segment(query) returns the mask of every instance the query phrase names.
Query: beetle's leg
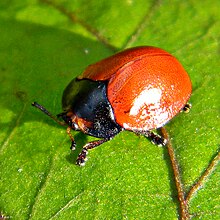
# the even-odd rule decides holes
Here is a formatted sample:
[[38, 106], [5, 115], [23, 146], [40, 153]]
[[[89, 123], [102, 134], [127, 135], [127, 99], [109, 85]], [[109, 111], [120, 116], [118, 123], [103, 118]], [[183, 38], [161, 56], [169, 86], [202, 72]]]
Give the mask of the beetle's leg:
[[135, 133], [143, 135], [150, 139], [153, 144], [160, 146], [165, 146], [167, 144], [167, 140], [162, 137], [158, 134], [155, 133], [151, 131], [138, 131]]
[[188, 113], [190, 110], [192, 106], [190, 103], [186, 103], [184, 107], [182, 109], [183, 112]]
[[79, 153], [78, 157], [76, 161], [76, 164], [80, 166], [84, 166], [87, 159], [86, 157], [88, 153], [88, 150], [91, 149], [92, 149], [100, 145], [109, 140], [110, 139], [101, 139], [99, 140], [93, 141], [88, 143], [84, 145], [82, 150], [80, 154]]
[[72, 127], [68, 126], [66, 131], [71, 140], [71, 145], [70, 149], [73, 150], [75, 150], [76, 144], [76, 143], [73, 136], [72, 136], [71, 132], [71, 128]]

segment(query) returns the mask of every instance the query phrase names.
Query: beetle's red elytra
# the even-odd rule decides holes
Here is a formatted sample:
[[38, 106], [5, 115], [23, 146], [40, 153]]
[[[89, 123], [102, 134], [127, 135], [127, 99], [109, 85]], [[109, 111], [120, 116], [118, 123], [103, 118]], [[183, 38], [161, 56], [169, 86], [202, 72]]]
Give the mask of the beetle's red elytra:
[[57, 116], [63, 119], [64, 123], [60, 121], [49, 113], [44, 107], [35, 102], [31, 104], [38, 108], [55, 120], [60, 124], [68, 126], [68, 133], [72, 142], [71, 149], [75, 149], [76, 144], [70, 132], [70, 129], [81, 131], [84, 133], [101, 139], [86, 144], [77, 159], [76, 163], [81, 166], [85, 164], [87, 154], [89, 150], [111, 139], [117, 134], [123, 130], [129, 130], [136, 133], [141, 134], [151, 139], [154, 144], [161, 145], [166, 145], [166, 140], [151, 131], [163, 126], [182, 110], [188, 111], [190, 105], [186, 103], [189, 99], [192, 91], [192, 85], [189, 76], [180, 63], [175, 57], [162, 49], [150, 46], [142, 46], [128, 49], [100, 61], [87, 67], [85, 71], [79, 76], [71, 81], [64, 91], [62, 101], [63, 112]]

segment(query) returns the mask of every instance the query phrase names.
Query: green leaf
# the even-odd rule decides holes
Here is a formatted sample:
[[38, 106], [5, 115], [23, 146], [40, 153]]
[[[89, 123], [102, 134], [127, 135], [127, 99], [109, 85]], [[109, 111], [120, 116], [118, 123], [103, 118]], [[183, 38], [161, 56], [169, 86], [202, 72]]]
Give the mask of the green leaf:
[[[0, 2], [0, 153], [0, 213], [13, 219], [174, 219], [179, 217], [179, 202], [167, 149], [154, 146], [145, 138], [126, 131], [119, 134], [112, 140], [89, 152], [89, 159], [84, 168], [75, 166], [74, 162], [82, 146], [90, 140], [94, 139], [78, 132], [72, 132], [79, 146], [74, 154], [69, 151], [70, 141], [65, 129], [32, 107], [30, 102], [37, 101], [54, 114], [60, 113], [62, 92], [71, 79], [80, 74], [88, 65], [112, 54], [117, 50], [138, 45], [151, 45], [163, 48], [177, 57], [190, 75], [193, 85], [193, 92], [191, 98], [192, 108], [189, 114], [181, 114], [174, 118], [166, 127], [172, 140], [180, 170], [185, 192], [187, 193], [203, 173], [219, 149], [219, 114], [220, 110], [219, 97], [220, 92], [219, 63], [219, 11], [220, 1], [134, 1], [130, 0], [116, 1], [94, 1], [46, 0], [36, 1], [14, 0]], [[220, 169], [219, 164], [202, 187], [191, 199], [189, 210], [194, 219], [220, 219], [220, 189], [219, 185]]]

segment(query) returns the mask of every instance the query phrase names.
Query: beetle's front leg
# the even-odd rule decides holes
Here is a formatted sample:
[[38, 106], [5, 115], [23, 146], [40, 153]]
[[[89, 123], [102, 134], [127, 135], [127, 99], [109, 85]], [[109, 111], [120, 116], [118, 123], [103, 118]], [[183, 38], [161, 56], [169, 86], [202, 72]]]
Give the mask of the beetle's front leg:
[[73, 136], [72, 137], [71, 130], [72, 129], [69, 125], [69, 128], [68, 126], [66, 131], [71, 140], [71, 145], [70, 149], [73, 150], [77, 149], [76, 148], [76, 143]]
[[91, 149], [92, 149], [102, 144], [103, 143], [108, 141], [110, 139], [101, 139], [99, 140], [90, 142], [84, 145], [82, 150], [81, 152], [78, 156], [77, 161], [76, 159], [76, 164], [80, 166], [84, 166], [87, 159], [86, 157], [88, 153], [88, 150]]

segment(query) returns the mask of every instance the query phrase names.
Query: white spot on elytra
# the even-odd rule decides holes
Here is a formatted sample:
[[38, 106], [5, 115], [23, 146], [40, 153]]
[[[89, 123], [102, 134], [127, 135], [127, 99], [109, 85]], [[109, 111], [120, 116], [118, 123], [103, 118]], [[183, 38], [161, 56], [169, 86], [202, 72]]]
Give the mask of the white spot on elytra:
[[[147, 88], [141, 92], [139, 96], [135, 98], [133, 105], [130, 111], [130, 115], [133, 116], [137, 115], [142, 108], [147, 105], [154, 105], [154, 107], [160, 105], [160, 101], [161, 99], [162, 93], [161, 89], [157, 88], [150, 88], [152, 89]], [[146, 112], [142, 112], [145, 113], [146, 115]]]

